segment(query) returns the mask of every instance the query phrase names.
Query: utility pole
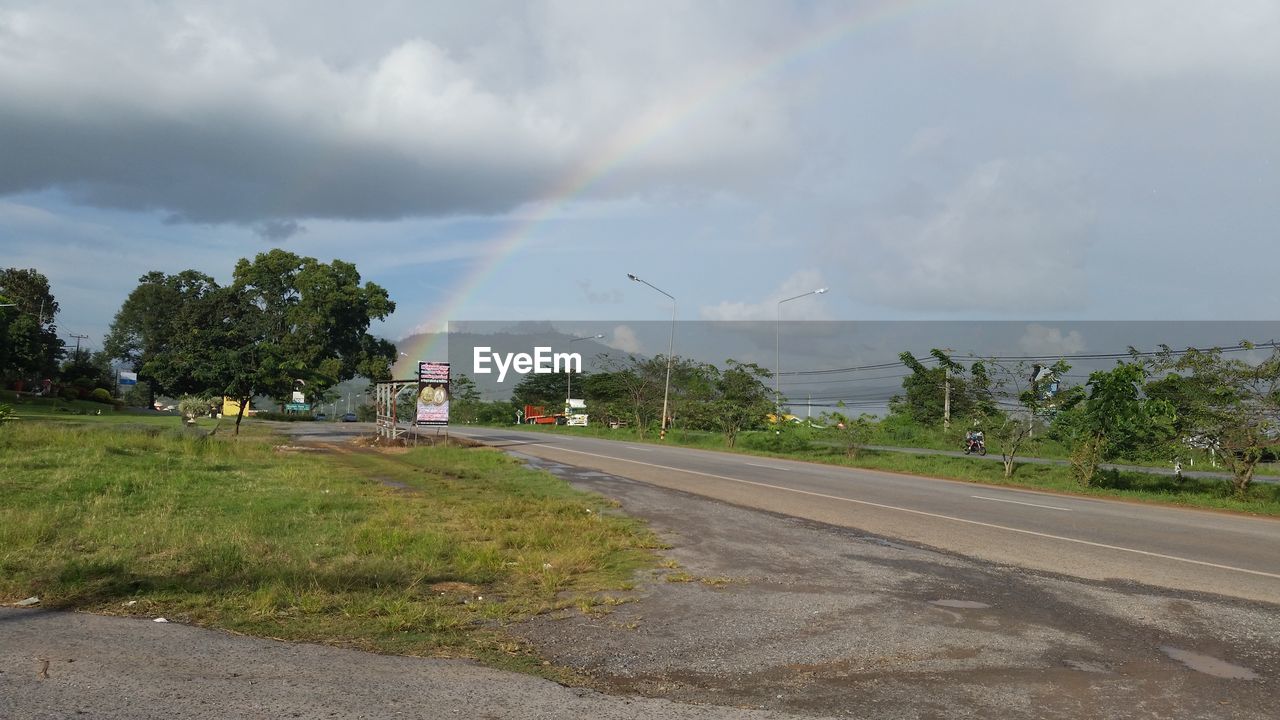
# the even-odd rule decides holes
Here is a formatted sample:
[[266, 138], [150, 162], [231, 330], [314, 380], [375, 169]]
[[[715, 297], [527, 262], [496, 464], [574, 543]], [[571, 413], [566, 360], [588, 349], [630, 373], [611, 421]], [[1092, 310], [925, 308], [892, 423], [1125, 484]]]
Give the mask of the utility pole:
[[77, 363], [80, 358], [80, 342], [82, 339], [86, 339], [90, 336], [84, 335], [75, 334], [71, 334], [68, 336], [76, 339], [75, 359]]
[[955, 351], [949, 347], [943, 350], [947, 355], [948, 362], [944, 364], [944, 429], [950, 429], [950, 354]]

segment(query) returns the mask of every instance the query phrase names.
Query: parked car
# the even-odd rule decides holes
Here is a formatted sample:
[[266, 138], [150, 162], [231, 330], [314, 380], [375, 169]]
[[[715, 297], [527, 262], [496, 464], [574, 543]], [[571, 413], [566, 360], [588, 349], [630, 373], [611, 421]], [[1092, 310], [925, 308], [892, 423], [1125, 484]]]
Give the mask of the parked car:
[[341, 416], [341, 422], [355, 422], [359, 420], [356, 414], [352, 412], [348, 412]]
[[324, 413], [317, 413], [313, 418], [318, 421], [322, 421], [327, 420], [327, 415]]

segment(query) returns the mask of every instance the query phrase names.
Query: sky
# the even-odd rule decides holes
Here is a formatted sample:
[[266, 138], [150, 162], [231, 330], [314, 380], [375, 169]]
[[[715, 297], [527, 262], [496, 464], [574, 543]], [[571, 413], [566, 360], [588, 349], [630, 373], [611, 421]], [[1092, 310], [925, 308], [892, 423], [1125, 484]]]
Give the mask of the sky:
[[[447, 320], [668, 320], [672, 301], [626, 276], [631, 272], [673, 296], [682, 320], [687, 320], [1020, 320], [1034, 320], [1048, 337], [1066, 320], [1266, 320], [1280, 304], [1275, 272], [1280, 255], [1280, 0], [873, 1], [769, 0], [290, 2], [0, 2], [0, 267], [34, 267], [49, 277], [62, 310], [57, 325], [99, 346], [114, 314], [145, 271], [198, 269], [226, 282], [237, 259], [278, 248], [324, 260], [345, 259], [389, 292], [398, 310], [373, 331], [392, 339], [441, 328]], [[779, 300], [820, 287], [830, 292], [778, 305]]]

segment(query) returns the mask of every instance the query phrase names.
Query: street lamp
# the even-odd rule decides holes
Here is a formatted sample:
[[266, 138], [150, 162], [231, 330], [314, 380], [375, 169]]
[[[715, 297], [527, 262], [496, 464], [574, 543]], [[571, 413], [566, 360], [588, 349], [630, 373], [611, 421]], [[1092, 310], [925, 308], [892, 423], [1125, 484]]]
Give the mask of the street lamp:
[[[597, 334], [590, 336], [574, 337], [565, 344], [571, 344], [580, 341], [597, 339], [601, 339], [605, 336], [602, 334]], [[567, 371], [567, 379], [566, 402], [571, 399], [571, 390], [572, 372], [571, 365]]]
[[670, 330], [668, 360], [667, 366], [660, 435], [660, 440], [664, 440], [667, 428], [667, 415], [671, 369], [672, 365], [674, 336], [677, 305], [676, 300], [673, 296], [657, 287], [633, 274], [628, 273], [627, 276], [630, 280], [642, 283], [657, 291], [672, 300], [673, 304], [671, 328]]
[[782, 422], [782, 417], [780, 397], [780, 326], [781, 308], [783, 303], [813, 295], [823, 294], [827, 292], [828, 288], [824, 287], [777, 301], [777, 315], [775, 331], [775, 428]]

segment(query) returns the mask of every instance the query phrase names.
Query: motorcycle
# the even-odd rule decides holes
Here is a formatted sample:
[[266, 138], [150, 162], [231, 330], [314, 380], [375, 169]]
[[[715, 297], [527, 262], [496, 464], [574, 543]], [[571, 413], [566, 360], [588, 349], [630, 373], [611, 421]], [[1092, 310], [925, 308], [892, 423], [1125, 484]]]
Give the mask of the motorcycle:
[[972, 453], [976, 453], [982, 456], [986, 456], [987, 452], [984, 438], [977, 436], [966, 438], [964, 448], [964, 452], [967, 456]]

